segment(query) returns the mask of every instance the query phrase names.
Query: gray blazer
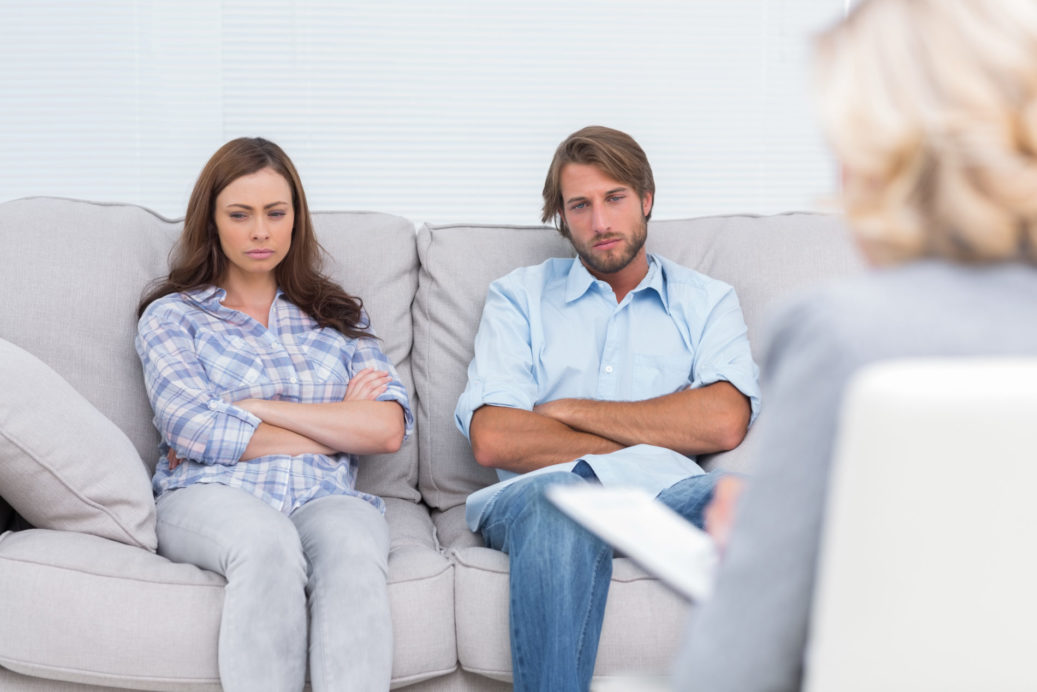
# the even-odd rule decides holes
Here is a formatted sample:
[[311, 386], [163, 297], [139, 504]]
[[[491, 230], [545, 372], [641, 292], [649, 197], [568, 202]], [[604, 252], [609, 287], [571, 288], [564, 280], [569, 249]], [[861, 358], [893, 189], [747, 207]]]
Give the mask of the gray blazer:
[[876, 271], [811, 292], [786, 306], [773, 322], [762, 365], [763, 405], [752, 476], [743, 497], [713, 598], [693, 611], [686, 640], [676, 662], [674, 678], [677, 689], [716, 692], [792, 691], [800, 689], [829, 468], [843, 390], [852, 373], [870, 362], [901, 357], [992, 355], [1037, 355], [1037, 267], [1013, 264], [976, 267], [927, 260], [892, 269]]

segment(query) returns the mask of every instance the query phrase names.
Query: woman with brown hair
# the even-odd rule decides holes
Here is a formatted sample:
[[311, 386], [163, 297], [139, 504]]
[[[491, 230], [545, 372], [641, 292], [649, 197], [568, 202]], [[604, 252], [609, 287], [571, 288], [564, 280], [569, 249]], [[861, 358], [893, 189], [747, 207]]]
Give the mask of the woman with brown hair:
[[224, 690], [302, 690], [308, 662], [313, 690], [388, 689], [392, 662], [392, 636], [386, 582], [389, 539], [382, 499], [356, 490], [357, 455], [396, 451], [413, 424], [406, 391], [371, 332], [361, 303], [320, 273], [320, 254], [302, 186], [291, 160], [274, 143], [258, 138], [239, 138], [224, 145], [209, 160], [194, 187], [169, 276], [141, 300], [136, 344], [163, 449], [152, 481], [157, 498], [159, 552], [172, 560], [192, 563], [227, 577], [219, 640], [219, 673]]

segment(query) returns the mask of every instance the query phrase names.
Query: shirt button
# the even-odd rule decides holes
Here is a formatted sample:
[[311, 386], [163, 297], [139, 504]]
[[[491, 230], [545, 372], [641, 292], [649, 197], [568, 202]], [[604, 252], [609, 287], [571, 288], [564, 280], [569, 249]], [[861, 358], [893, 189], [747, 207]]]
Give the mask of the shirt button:
[[613, 371], [613, 366], [609, 365], [606, 365], [604, 369], [607, 374], [611, 374]]
[[218, 405], [215, 401], [211, 401], [209, 402], [208, 403], [208, 408], [211, 410], [216, 410]]
[[293, 376], [293, 377], [290, 378], [290, 382], [293, 384], [298, 384], [298, 378]]

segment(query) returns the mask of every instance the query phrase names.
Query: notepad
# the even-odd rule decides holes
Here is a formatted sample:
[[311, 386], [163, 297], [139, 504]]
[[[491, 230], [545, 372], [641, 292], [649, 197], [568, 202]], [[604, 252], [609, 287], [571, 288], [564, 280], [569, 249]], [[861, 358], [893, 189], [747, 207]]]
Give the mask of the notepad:
[[718, 556], [713, 539], [643, 489], [630, 487], [609, 487], [598, 485], [557, 485], [546, 490], [547, 498], [569, 516], [687, 599], [697, 601], [707, 599], [712, 589]]

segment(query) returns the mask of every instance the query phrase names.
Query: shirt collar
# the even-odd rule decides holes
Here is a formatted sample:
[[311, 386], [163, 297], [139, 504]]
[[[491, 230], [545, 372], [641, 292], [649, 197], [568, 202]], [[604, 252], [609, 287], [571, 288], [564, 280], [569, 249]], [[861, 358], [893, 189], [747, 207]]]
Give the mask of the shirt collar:
[[[189, 300], [210, 311], [216, 311], [224, 307], [221, 302], [226, 298], [226, 290], [216, 285], [207, 285], [183, 292]], [[278, 286], [275, 296], [275, 301], [283, 295], [283, 291]]]
[[187, 298], [205, 308], [218, 308], [223, 299], [226, 297], [226, 290], [214, 285], [210, 285], [189, 290], [184, 292]]
[[[565, 299], [568, 304], [583, 297], [591, 287], [595, 285], [599, 280], [590, 273], [579, 258], [574, 258], [567, 277]], [[635, 293], [649, 289], [655, 290], [659, 296], [665, 309], [669, 311], [668, 299], [665, 288], [665, 276], [661, 264], [653, 254], [647, 253], [648, 270], [645, 276], [638, 285], [631, 293]]]

